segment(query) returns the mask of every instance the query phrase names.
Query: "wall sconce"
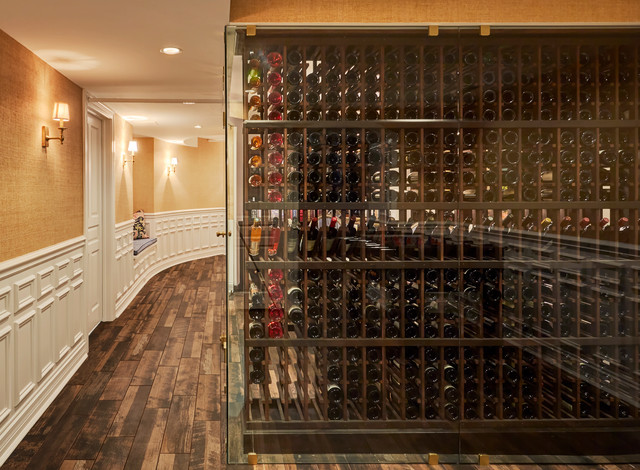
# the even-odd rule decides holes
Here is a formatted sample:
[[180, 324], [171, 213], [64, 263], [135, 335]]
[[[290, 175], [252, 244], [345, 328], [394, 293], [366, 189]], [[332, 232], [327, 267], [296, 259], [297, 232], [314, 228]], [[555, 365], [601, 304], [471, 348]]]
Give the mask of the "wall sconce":
[[126, 164], [129, 163], [133, 164], [134, 162], [134, 158], [135, 154], [138, 150], [138, 146], [137, 141], [131, 140], [128, 145], [128, 150], [130, 153], [131, 160], [127, 160], [125, 154], [123, 154], [123, 167], [126, 167]]
[[60, 140], [60, 143], [63, 144], [64, 138], [63, 132], [67, 128], [64, 127], [64, 123], [69, 120], [69, 106], [67, 103], [57, 102], [54, 104], [53, 120], [59, 121], [60, 137], [49, 137], [49, 130], [47, 126], [42, 126], [42, 147], [45, 148], [49, 146], [49, 140]]
[[167, 167], [167, 174], [170, 175], [172, 171], [174, 173], [175, 173], [177, 164], [178, 164], [178, 161], [176, 157], [172, 157]]

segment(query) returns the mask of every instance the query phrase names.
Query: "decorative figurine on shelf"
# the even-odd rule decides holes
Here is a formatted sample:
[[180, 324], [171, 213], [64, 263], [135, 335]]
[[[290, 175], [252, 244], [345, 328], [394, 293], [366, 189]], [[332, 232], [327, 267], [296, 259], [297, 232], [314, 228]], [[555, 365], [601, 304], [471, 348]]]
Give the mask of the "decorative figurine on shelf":
[[146, 232], [144, 213], [141, 209], [133, 213], [134, 223], [133, 227], [134, 233], [134, 239], [146, 239], [150, 237]]

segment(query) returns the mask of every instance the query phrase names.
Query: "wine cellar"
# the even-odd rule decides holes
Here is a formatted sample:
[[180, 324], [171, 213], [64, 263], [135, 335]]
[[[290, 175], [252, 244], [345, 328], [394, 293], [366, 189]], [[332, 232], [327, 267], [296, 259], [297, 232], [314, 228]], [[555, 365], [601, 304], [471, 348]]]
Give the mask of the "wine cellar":
[[349, 454], [353, 455], [438, 453], [453, 462], [465, 455], [486, 453], [517, 461], [520, 456], [613, 455], [637, 461], [640, 447], [640, 159], [640, 43], [637, 31], [497, 30], [487, 37], [466, 29], [441, 30], [438, 36], [428, 36], [425, 30], [297, 30], [259, 29], [257, 36], [241, 36], [235, 53], [242, 56], [245, 96], [241, 240], [243, 305], [236, 317], [242, 340], [241, 380], [243, 389], [242, 430], [246, 450], [266, 454]]

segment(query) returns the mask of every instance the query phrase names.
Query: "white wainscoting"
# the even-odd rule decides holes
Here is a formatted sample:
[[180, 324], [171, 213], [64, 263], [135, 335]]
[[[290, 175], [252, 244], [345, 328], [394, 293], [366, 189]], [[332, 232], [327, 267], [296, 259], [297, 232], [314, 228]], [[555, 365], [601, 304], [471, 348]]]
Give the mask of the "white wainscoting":
[[154, 275], [171, 266], [195, 259], [225, 254], [225, 237], [216, 237], [216, 231], [226, 231], [225, 208], [208, 208], [145, 214], [148, 236], [158, 239], [156, 243], [147, 248], [137, 256], [133, 256], [133, 220], [117, 224], [115, 236], [116, 246], [116, 270], [115, 274], [116, 302], [115, 318], [121, 314], [140, 290]]
[[10, 260], [0, 263], [0, 466], [14, 449], [87, 357], [88, 350], [84, 285], [85, 275], [85, 237], [80, 237]]

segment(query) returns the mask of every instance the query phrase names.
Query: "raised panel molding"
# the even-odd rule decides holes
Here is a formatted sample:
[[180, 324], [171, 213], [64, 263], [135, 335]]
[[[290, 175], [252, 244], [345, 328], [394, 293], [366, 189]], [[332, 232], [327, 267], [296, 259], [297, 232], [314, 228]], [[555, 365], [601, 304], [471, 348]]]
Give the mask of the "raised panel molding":
[[74, 279], [82, 275], [83, 271], [83, 254], [79, 253], [80, 254], [73, 255], [71, 258], [72, 270], [72, 274], [71, 278]]
[[54, 321], [55, 327], [55, 342], [54, 342], [58, 360], [64, 357], [70, 349], [69, 330], [70, 303], [69, 298], [70, 288], [68, 286], [56, 294], [56, 302], [57, 306], [56, 310], [56, 316]]
[[[0, 466], [85, 359], [87, 354], [86, 323], [76, 320], [87, 316], [83, 293], [85, 253], [85, 237], [79, 237], [0, 263]], [[73, 346], [70, 341], [69, 322], [84, 331]]]
[[70, 279], [69, 274], [69, 261], [70, 260], [66, 259], [56, 264], [57, 272], [57, 287], [60, 287], [67, 283]]
[[35, 363], [38, 352], [38, 345], [36, 339], [36, 328], [35, 323], [36, 311], [32, 310], [16, 319], [14, 326], [15, 358], [17, 362], [14, 367], [15, 401], [14, 405], [18, 406], [33, 389], [36, 385]]
[[48, 374], [53, 368], [55, 364], [54, 357], [55, 357], [53, 344], [53, 331], [54, 309], [55, 299], [51, 297], [37, 307], [38, 349], [38, 359], [37, 364], [38, 380], [40, 380]]
[[39, 299], [43, 298], [43, 297], [52, 293], [54, 289], [54, 278], [55, 268], [52, 266], [50, 266], [45, 269], [38, 271], [37, 276], [36, 274], [37, 298]]
[[12, 409], [11, 384], [12, 367], [13, 357], [11, 345], [11, 336], [12, 328], [8, 326], [0, 329], [0, 426], [9, 415]]
[[116, 225], [115, 237], [116, 243], [116, 262], [119, 268], [115, 295], [116, 301], [116, 317], [120, 315], [133, 298], [152, 276], [167, 268], [180, 263], [200, 258], [224, 254], [224, 238], [219, 238], [220, 242], [213, 244], [208, 240], [215, 240], [215, 231], [224, 231], [226, 225], [224, 208], [211, 208], [146, 214], [145, 218], [149, 234], [159, 240], [137, 256], [133, 257], [132, 220]]
[[36, 300], [36, 287], [35, 285], [36, 275], [31, 275], [26, 278], [20, 280], [14, 283], [14, 311], [18, 312], [32, 305]]
[[83, 289], [84, 279], [79, 279], [71, 285], [70, 330], [70, 337], [74, 345], [78, 343], [84, 336], [86, 329], [86, 316], [82, 307], [84, 304], [84, 291]]
[[8, 286], [0, 287], [0, 325], [6, 320], [8, 319], [11, 314], [10, 306], [11, 298], [12, 288]]

